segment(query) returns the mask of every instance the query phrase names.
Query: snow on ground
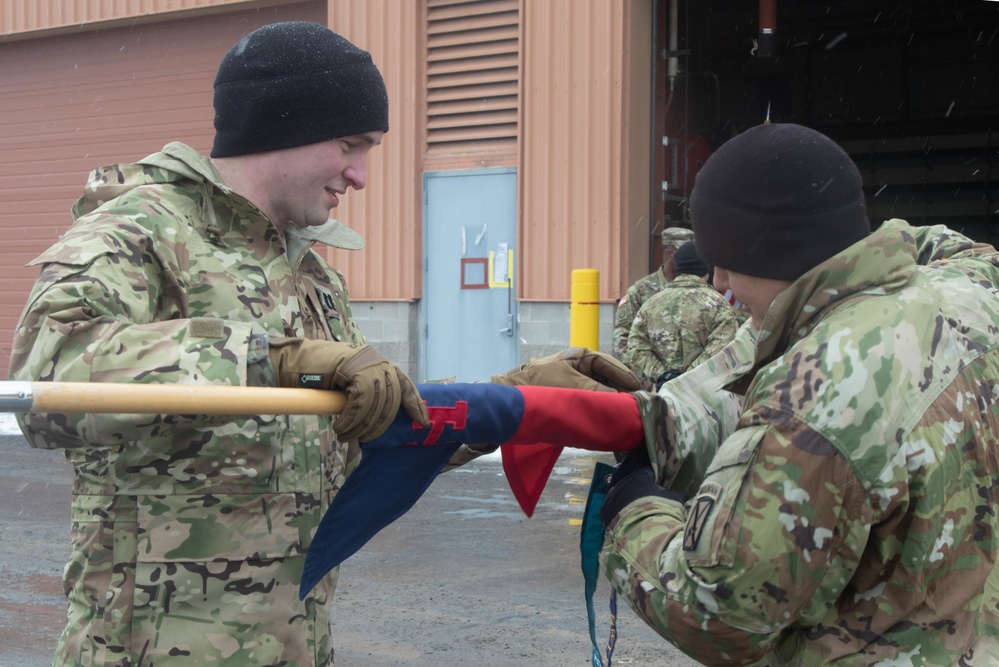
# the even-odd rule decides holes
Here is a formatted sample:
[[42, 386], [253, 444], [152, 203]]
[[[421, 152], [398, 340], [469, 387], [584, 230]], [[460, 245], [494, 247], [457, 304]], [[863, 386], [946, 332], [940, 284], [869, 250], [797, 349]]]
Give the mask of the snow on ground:
[[0, 435], [20, 435], [20, 431], [15, 421], [13, 414], [7, 413], [2, 413], [0, 416]]

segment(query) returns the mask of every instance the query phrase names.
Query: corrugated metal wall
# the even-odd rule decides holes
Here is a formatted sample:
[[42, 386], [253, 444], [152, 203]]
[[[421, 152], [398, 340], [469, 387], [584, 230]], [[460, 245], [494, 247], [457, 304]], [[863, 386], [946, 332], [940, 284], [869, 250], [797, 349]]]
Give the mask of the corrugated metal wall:
[[[349, 285], [353, 299], [388, 300], [413, 300], [421, 295], [421, 168], [420, 159], [424, 101], [422, 83], [423, 8], [421, 2], [382, 0], [341, 0], [329, 3], [329, 26], [372, 53], [386, 80], [390, 95], [390, 131], [381, 147], [372, 152], [367, 190], [349, 194], [335, 214], [363, 234], [369, 243], [362, 252], [327, 251], [332, 261], [352, 276]], [[19, 38], [32, 38], [35, 31], [45, 30], [38, 39], [89, 23], [108, 28], [126, 19], [146, 16], [157, 20], [190, 16], [210, 11], [265, 8], [291, 3], [287, 0], [248, 2], [244, 0], [106, 0], [96, 4], [91, 0], [5, 0], [0, 5], [0, 33]]]
[[[644, 275], [648, 261], [649, 141], [648, 119], [650, 100], [648, 65], [651, 55], [651, 0], [520, 0], [521, 46], [519, 195], [520, 199], [518, 299], [568, 302], [572, 268], [597, 268], [601, 276], [601, 301], [616, 301], [629, 284], [628, 266], [638, 265], [637, 275]], [[431, 155], [421, 156], [416, 138], [424, 136], [425, 83], [425, 10], [416, 3], [387, 0], [331, 2], [330, 26], [370, 51], [386, 79], [390, 96], [390, 131], [372, 157], [368, 188], [348, 196], [336, 214], [364, 234], [370, 245], [359, 253], [332, 252], [332, 261], [346, 271], [354, 300], [408, 300], [422, 297], [422, 230], [420, 173], [426, 168], [443, 168]], [[479, 160], [455, 160], [448, 168], [495, 166]], [[394, 14], [392, 22], [380, 18]]]
[[[225, 5], [248, 4], [248, 0], [99, 0], [3, 0], [0, 4], [0, 33], [4, 35], [69, 27], [77, 28], [85, 24], [202, 9], [210, 9]], [[266, 4], [285, 4], [287, 2], [277, 1]]]
[[348, 286], [352, 300], [413, 300], [422, 295], [422, 185], [420, 157], [424, 98], [422, 83], [423, 10], [420, 3], [389, 0], [337, 0], [330, 2], [330, 27], [371, 53], [386, 82], [390, 103], [389, 130], [380, 146], [371, 151], [368, 170], [368, 185], [360, 192], [351, 191], [333, 214], [365, 236], [367, 246], [356, 252], [340, 251], [330, 252], [331, 261], [349, 277]]
[[13, 331], [39, 269], [24, 265], [48, 247], [71, 225], [70, 206], [81, 193], [91, 168], [120, 161], [130, 162], [158, 150], [169, 140], [181, 140], [206, 153], [212, 142], [212, 83], [220, 57], [242, 36], [259, 25], [277, 20], [307, 19], [324, 23], [328, 12], [325, 2], [305, 2], [193, 17], [171, 13], [167, 20], [130, 25], [56, 33], [40, 33], [33, 39], [0, 41], [0, 200], [0, 232], [5, 241], [0, 253], [0, 373], [5, 379]]
[[625, 186], [621, 201], [625, 207], [623, 222], [617, 229], [623, 239], [621, 264], [614, 280], [605, 280], [604, 294], [615, 300], [624, 294], [628, 286], [652, 270], [650, 247], [661, 248], [658, 235], [662, 228], [659, 223], [653, 228], [652, 198], [654, 182], [653, 156], [660, 138], [653, 128], [654, 105], [653, 98], [653, 61], [660, 56], [654, 54], [653, 25], [653, 0], [633, 0], [626, 15], [624, 49], [624, 60], [629, 73], [624, 118], [626, 142], [623, 162]]
[[[626, 286], [628, 264], [646, 264], [648, 183], [644, 115], [648, 83], [634, 67], [649, 57], [640, 32], [649, 32], [650, 0], [519, 0], [520, 34], [519, 218], [519, 299], [567, 302], [571, 269], [587, 267], [601, 270], [601, 300], [615, 300]], [[355, 300], [413, 300], [422, 296], [422, 173], [433, 157], [423, 154], [426, 140], [427, 2], [412, 0], [335, 0], [328, 3], [329, 26], [371, 52], [386, 79], [390, 97], [390, 131], [371, 157], [367, 189], [350, 194], [335, 214], [366, 236], [368, 247], [358, 253], [330, 252], [331, 261], [349, 274], [351, 294]], [[169, 18], [235, 9], [248, 10], [288, 3], [227, 0], [107, 0], [96, 4], [91, 0], [7, 0], [0, 5], [0, 35], [29, 31], [20, 38], [33, 38], [33, 31], [46, 28], [79, 29], [80, 24], [105, 18], [116, 22], [153, 13], [169, 14]], [[494, 165], [480, 159], [473, 165], [467, 160], [432, 167], [465, 168]], [[493, 158], [505, 163], [514, 156], [507, 152]]]
[[[642, 163], [641, 152], [650, 150], [643, 140], [638, 146], [628, 145], [632, 135], [629, 114], [636, 101], [632, 87], [631, 57], [650, 58], [633, 43], [633, 11], [644, 11], [649, 3], [636, 0], [548, 0], [524, 3], [523, 123], [521, 153], [521, 196], [519, 297], [526, 300], [566, 301], [570, 296], [570, 272], [577, 268], [597, 268], [601, 277], [600, 300], [613, 301], [624, 291], [627, 228], [648, 225], [646, 196], [645, 211], [635, 209], [634, 187], [648, 191], [648, 177], [636, 183], [631, 165]], [[634, 82], [645, 89], [648, 100], [648, 80]]]

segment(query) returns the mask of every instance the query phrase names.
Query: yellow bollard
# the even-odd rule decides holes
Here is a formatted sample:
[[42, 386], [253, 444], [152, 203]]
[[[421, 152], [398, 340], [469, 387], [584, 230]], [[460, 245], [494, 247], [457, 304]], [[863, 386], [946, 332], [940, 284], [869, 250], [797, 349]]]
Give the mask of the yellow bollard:
[[599, 350], [599, 272], [594, 269], [574, 269], [571, 274], [570, 339], [570, 346], [588, 348], [592, 350]]

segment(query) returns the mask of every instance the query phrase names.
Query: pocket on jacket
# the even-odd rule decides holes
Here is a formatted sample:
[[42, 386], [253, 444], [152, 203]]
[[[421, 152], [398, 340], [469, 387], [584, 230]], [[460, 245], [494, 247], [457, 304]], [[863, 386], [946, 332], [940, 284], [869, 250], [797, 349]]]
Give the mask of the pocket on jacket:
[[750, 469], [756, 459], [758, 447], [766, 432], [766, 426], [739, 429], [726, 439], [709, 465], [703, 482], [690, 503], [683, 539], [683, 550], [690, 566], [732, 565], [734, 550], [741, 524], [741, 517], [738, 506]]
[[329, 605], [337, 573], [321, 582], [303, 602], [297, 598], [305, 558], [302, 535], [308, 535], [317, 522], [318, 503], [301, 493], [244, 495], [210, 494], [137, 497], [136, 553], [129, 632], [129, 649], [157, 666], [178, 667], [194, 664], [325, 664], [324, 647], [330, 646], [328, 623], [321, 619]]

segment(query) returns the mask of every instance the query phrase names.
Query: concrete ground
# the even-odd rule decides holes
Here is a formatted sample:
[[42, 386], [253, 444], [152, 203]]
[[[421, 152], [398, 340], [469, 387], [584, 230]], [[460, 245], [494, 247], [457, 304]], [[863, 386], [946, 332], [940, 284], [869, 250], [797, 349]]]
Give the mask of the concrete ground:
[[[590, 665], [590, 648], [578, 544], [581, 515], [595, 456], [568, 452], [562, 457], [532, 519], [523, 516], [507, 485], [498, 456], [490, 456], [439, 477], [412, 510], [381, 533], [344, 564], [331, 618], [338, 667], [447, 667], [451, 665], [577, 667]], [[68, 513], [71, 472], [60, 452], [29, 449], [8, 415], [0, 417], [0, 667], [47, 667], [65, 617], [60, 573], [68, 554]], [[692, 667], [699, 665], [655, 635], [623, 604], [619, 607], [618, 638], [613, 665]], [[607, 641], [609, 584], [601, 580], [594, 602], [598, 612], [598, 642]]]

